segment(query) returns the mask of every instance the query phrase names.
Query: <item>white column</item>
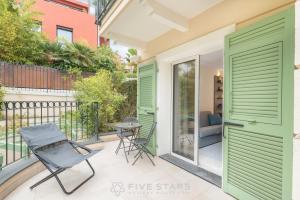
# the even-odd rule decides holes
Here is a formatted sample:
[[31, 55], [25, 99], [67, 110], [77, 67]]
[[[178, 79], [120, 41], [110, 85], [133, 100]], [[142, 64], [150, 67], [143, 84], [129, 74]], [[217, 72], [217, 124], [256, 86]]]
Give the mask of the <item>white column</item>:
[[[295, 70], [294, 79], [294, 132], [298, 134], [300, 134], [300, 69], [296, 69], [298, 70]], [[297, 0], [295, 8], [296, 15], [295, 16], [296, 21], [295, 26], [295, 65], [299, 67], [297, 68], [300, 68], [300, 0]]]
[[297, 0], [296, 4], [295, 2], [295, 27], [296, 25], [295, 30], [295, 65], [299, 67], [297, 68], [300, 68], [300, 0]]
[[294, 75], [294, 133], [300, 134], [300, 69], [296, 69]]

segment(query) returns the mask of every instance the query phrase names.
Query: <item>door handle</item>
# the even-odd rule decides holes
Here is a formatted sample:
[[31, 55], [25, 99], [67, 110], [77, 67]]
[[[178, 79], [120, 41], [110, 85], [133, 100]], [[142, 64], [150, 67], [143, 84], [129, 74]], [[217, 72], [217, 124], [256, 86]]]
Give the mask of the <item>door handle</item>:
[[145, 112], [148, 114], [154, 115], [156, 113], [152, 112]]
[[244, 127], [244, 124], [233, 122], [228, 121], [224, 121], [224, 125], [236, 126], [240, 127]]

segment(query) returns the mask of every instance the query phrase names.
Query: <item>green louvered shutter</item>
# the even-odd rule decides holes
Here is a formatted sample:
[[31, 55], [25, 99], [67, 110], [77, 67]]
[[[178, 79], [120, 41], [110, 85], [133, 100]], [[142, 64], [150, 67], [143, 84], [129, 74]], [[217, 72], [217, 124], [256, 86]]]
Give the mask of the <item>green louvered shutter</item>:
[[224, 168], [223, 185], [224, 191], [242, 200], [254, 199], [269, 200], [292, 200], [292, 148], [293, 118], [293, 96], [294, 20], [294, 9], [292, 8], [227, 36], [225, 44], [225, 81], [224, 134]]
[[[153, 122], [156, 118], [156, 66], [155, 62], [151, 62], [149, 63], [140, 65], [138, 68], [138, 86], [137, 111], [139, 123], [142, 125], [140, 132], [141, 135], [144, 136], [148, 135], [149, 132]], [[156, 154], [156, 134], [154, 134], [148, 147], [150, 151], [154, 154]]]

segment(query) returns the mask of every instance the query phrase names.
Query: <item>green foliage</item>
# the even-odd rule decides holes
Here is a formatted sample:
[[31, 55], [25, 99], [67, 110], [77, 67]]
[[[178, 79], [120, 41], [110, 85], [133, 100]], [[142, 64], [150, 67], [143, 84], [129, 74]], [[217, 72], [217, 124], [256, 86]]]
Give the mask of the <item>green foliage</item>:
[[126, 65], [131, 67], [133, 68], [129, 71], [131, 72], [127, 74], [128, 79], [129, 78], [136, 78], [137, 74], [137, 65], [136, 61], [133, 61], [133, 58], [138, 56], [138, 54], [137, 49], [131, 48], [130, 48], [126, 54], [126, 55], [125, 59], [127, 63]]
[[128, 52], [126, 53], [126, 57], [125, 58], [128, 63], [131, 63], [131, 59], [133, 56], [137, 56], [137, 54], [138, 54], [136, 49], [132, 48], [128, 49]]
[[135, 117], [136, 115], [137, 96], [137, 81], [135, 80], [129, 80], [131, 81], [126, 81], [122, 83], [120, 88], [119, 90], [121, 94], [127, 97], [123, 102], [119, 108], [118, 112], [117, 112], [115, 117], [117, 120], [121, 120], [125, 118], [126, 117], [131, 116]]
[[99, 108], [100, 120], [99, 125], [102, 130], [107, 130], [107, 124], [114, 121], [114, 115], [118, 110], [125, 99], [125, 96], [119, 93], [115, 87], [113, 79], [113, 74], [107, 70], [99, 70], [95, 76], [89, 77], [75, 82], [74, 87], [76, 92], [75, 96], [76, 100], [82, 102], [88, 106], [93, 102], [98, 102], [100, 106]]
[[40, 56], [35, 59], [35, 63], [39, 65], [58, 66], [62, 63], [61, 58], [63, 54], [62, 43], [55, 42], [51, 42], [46, 40], [42, 42], [41, 43], [40, 45], [43, 50], [40, 54]]
[[72, 43], [64, 42], [66, 43], [56, 42], [52, 42], [46, 41], [41, 44], [43, 51], [40, 56], [37, 60], [36, 63], [40, 65], [49, 66], [64, 70], [68, 70], [74, 68], [79, 69], [83, 71], [93, 71], [94, 63], [94, 51], [88, 47], [84, 44], [78, 43]]
[[49, 66], [60, 69], [65, 70], [78, 69], [82, 71], [95, 72], [100, 69], [106, 69], [112, 71], [121, 68], [122, 64], [117, 54], [112, 51], [110, 47], [104, 46], [100, 47], [96, 50], [89, 48], [86, 44], [82, 43], [73, 43], [63, 42], [65, 43], [44, 41], [41, 45], [43, 50], [40, 57], [35, 62], [40, 65]]
[[50, 42], [41, 33], [34, 31], [38, 25], [35, 19], [37, 19], [39, 15], [38, 13], [32, 11], [33, 0], [24, 0], [20, 1], [12, 0], [0, 0], [0, 60], [8, 62], [26, 64], [34, 64], [52, 67], [68, 71], [69, 70], [74, 68], [83, 71], [95, 72], [100, 69], [106, 69], [110, 71], [113, 71], [121, 68], [122, 64], [118, 55], [112, 51], [110, 47], [104, 46], [94, 49], [90, 48], [84, 43], [69, 43], [65, 41]]
[[0, 87], [0, 103], [4, 101], [3, 100], [5, 94], [4, 90]]
[[34, 2], [31, 0], [22, 0], [21, 3], [16, 3], [16, 1], [8, 0], [0, 0], [0, 60], [5, 61], [17, 63], [33, 63], [32, 61], [41, 53], [40, 42], [44, 40], [41, 34], [34, 31], [33, 30], [37, 25], [34, 19], [38, 14], [29, 10]]
[[111, 48], [105, 45], [100, 47], [99, 47], [95, 53], [95, 69], [106, 69], [110, 71], [120, 70], [122, 66], [121, 60], [119, 56], [114, 52], [113, 52]]

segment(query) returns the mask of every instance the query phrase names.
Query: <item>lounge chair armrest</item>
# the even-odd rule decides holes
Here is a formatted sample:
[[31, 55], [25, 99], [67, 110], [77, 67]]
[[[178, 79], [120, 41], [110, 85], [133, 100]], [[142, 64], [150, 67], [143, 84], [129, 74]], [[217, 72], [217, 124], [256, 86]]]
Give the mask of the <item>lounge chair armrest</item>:
[[69, 142], [75, 147], [78, 147], [85, 150], [90, 153], [91, 152], [93, 151], [89, 148], [76, 142], [70, 140]]

